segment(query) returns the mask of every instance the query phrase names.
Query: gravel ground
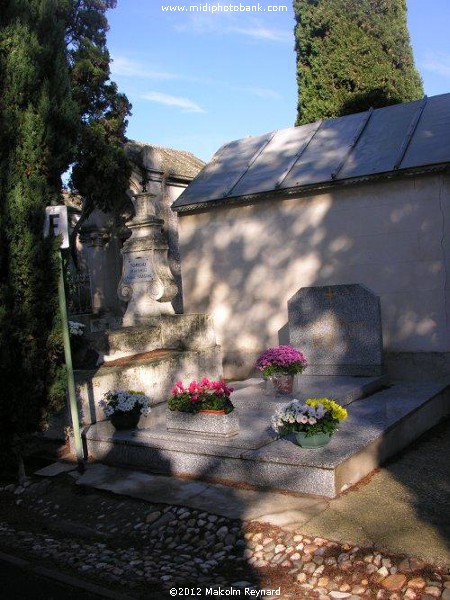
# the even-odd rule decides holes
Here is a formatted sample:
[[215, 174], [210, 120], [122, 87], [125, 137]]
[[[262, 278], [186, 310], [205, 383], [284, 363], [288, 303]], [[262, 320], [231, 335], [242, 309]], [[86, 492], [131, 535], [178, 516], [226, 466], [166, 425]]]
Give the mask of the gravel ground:
[[0, 547], [4, 552], [25, 557], [45, 566], [124, 592], [135, 598], [149, 598], [150, 592], [169, 598], [167, 592], [175, 587], [179, 597], [202, 597], [231, 595], [231, 587], [237, 596], [270, 597], [268, 591], [273, 590], [272, 597], [327, 600], [340, 598], [390, 600], [450, 600], [450, 570], [409, 557], [389, 555], [372, 548], [360, 548], [348, 543], [339, 543], [259, 523], [228, 519], [194, 509], [140, 501], [75, 485], [74, 474], [65, 474], [52, 479], [31, 478], [22, 486], [7, 485], [0, 488]]

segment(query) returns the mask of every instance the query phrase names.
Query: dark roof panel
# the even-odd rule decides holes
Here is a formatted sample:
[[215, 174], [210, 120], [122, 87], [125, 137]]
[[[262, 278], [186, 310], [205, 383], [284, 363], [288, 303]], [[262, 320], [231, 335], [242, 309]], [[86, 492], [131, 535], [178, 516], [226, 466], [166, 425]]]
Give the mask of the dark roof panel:
[[173, 205], [174, 210], [217, 201], [280, 190], [300, 190], [307, 187], [337, 183], [346, 180], [380, 175], [450, 162], [450, 93], [426, 99], [382, 108], [273, 132], [265, 135], [245, 138], [223, 146], [181, 195]]
[[400, 168], [413, 168], [428, 165], [450, 162], [450, 94], [446, 94], [428, 98], [427, 102], [417, 126], [415, 133], [407, 150]]
[[308, 125], [276, 131], [267, 145], [248, 170], [243, 173], [241, 178], [232, 191], [236, 196], [258, 193], [276, 189], [291, 169], [300, 153], [304, 151], [318, 127], [320, 123], [314, 123]]
[[403, 142], [421, 101], [391, 106], [389, 110], [380, 109], [374, 110], [357, 144], [348, 157], [339, 175], [339, 179], [368, 176], [392, 171], [400, 154]]
[[204, 202], [210, 199], [218, 199], [228, 197], [233, 188], [248, 167], [270, 139], [272, 133], [267, 135], [244, 138], [223, 146], [214, 156], [212, 161], [196, 176], [194, 189], [189, 185], [177, 201], [175, 205], [188, 205], [192, 203]]
[[308, 146], [306, 150], [298, 160], [291, 171], [282, 184], [283, 189], [307, 185], [312, 185], [322, 182], [332, 180], [332, 175], [349, 153], [351, 144], [364, 120], [367, 113], [358, 113], [341, 118], [325, 120]]

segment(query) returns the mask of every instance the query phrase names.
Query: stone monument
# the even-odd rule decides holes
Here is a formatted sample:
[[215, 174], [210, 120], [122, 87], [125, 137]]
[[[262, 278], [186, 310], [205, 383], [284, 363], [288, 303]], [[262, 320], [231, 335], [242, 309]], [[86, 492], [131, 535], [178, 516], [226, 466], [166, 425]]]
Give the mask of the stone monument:
[[332, 375], [377, 376], [382, 374], [383, 352], [380, 303], [378, 297], [365, 286], [357, 284], [301, 288], [288, 302], [289, 337], [291, 345], [304, 352], [308, 359], [307, 375]]
[[153, 317], [161, 315], [173, 314], [174, 310], [170, 301], [177, 295], [177, 288], [168, 263], [168, 245], [163, 232], [164, 221], [156, 216], [154, 199], [157, 195], [147, 192], [141, 192], [132, 198], [136, 214], [127, 226], [132, 232], [131, 236], [124, 242], [122, 250], [123, 260], [122, 276], [119, 283], [118, 294], [120, 299], [129, 302], [123, 320], [123, 326], [130, 326], [143, 324], [151, 322]]

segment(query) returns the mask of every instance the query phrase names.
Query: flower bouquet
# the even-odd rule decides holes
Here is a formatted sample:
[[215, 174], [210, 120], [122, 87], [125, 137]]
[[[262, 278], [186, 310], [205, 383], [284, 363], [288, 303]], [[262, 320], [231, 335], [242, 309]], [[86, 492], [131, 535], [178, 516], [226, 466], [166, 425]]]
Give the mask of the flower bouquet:
[[[87, 347], [85, 342], [84, 331], [85, 325], [79, 322], [68, 320], [71, 349], [75, 354], [80, 353], [80, 351]], [[75, 357], [78, 359], [78, 356]]]
[[78, 338], [84, 335], [84, 331], [85, 325], [79, 322], [69, 320], [68, 323], [70, 336], [73, 336], [74, 338]]
[[149, 401], [143, 392], [133, 391], [108, 391], [103, 396], [98, 405], [103, 409], [105, 416], [110, 418], [111, 422], [116, 429], [126, 429], [135, 428], [139, 421], [141, 415], [146, 416], [151, 411]]
[[290, 346], [286, 345], [269, 348], [258, 357], [256, 364], [256, 368], [262, 372], [264, 378], [272, 380], [276, 391], [281, 394], [288, 394], [292, 393], [293, 381], [294, 375], [302, 372], [307, 366], [307, 360], [304, 354]]
[[168, 410], [189, 413], [197, 413], [201, 411], [218, 411], [227, 414], [233, 411], [234, 407], [230, 399], [230, 394], [234, 389], [226, 385], [225, 381], [211, 381], [207, 378], [203, 378], [200, 382], [193, 381], [186, 387], [179, 380], [171, 390], [171, 396], [168, 401]]
[[261, 354], [257, 360], [256, 365], [257, 369], [261, 371], [264, 377], [268, 378], [275, 373], [282, 373], [293, 374], [302, 373], [307, 366], [307, 359], [302, 353], [290, 346], [285, 345], [269, 348]]
[[331, 437], [338, 428], [339, 422], [346, 419], [348, 415], [347, 410], [334, 401], [327, 398], [319, 399], [308, 399], [303, 403], [295, 399], [283, 408], [278, 409], [272, 417], [272, 429], [281, 436], [294, 432], [297, 434], [297, 442], [304, 447], [319, 447], [325, 445], [329, 442]]

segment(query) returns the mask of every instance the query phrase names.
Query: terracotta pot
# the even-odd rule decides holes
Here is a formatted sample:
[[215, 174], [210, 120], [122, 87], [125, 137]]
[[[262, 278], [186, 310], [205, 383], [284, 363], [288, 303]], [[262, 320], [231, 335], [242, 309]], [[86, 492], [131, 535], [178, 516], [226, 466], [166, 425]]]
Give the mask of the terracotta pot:
[[226, 414], [225, 411], [226, 410], [220, 409], [215, 410], [213, 409], [205, 409], [198, 411], [198, 413], [209, 414], [215, 414], [222, 415]]

